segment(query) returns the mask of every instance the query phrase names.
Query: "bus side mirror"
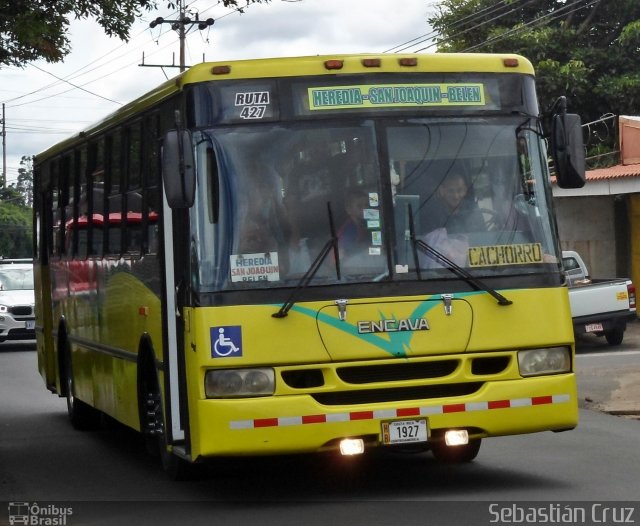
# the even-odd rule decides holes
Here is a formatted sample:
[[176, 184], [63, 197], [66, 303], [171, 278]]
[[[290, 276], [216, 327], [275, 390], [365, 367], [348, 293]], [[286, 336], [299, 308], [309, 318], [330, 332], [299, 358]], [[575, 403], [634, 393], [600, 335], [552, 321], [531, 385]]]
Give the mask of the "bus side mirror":
[[558, 186], [562, 188], [580, 188], [584, 186], [586, 181], [585, 168], [585, 156], [580, 117], [575, 114], [564, 113], [559, 115], [554, 115], [552, 129], [552, 153]]
[[162, 174], [165, 192], [169, 206], [173, 209], [188, 208], [192, 206], [194, 202], [196, 181], [195, 172], [195, 164], [190, 131], [184, 130], [169, 130], [164, 137], [162, 152]]

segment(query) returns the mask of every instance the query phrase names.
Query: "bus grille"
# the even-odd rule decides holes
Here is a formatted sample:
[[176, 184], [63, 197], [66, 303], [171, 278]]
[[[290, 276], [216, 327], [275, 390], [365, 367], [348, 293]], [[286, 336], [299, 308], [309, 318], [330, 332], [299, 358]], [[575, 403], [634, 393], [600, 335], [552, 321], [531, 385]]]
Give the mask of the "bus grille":
[[331, 406], [338, 405], [351, 405], [426, 399], [445, 398], [470, 395], [476, 392], [483, 386], [483, 382], [470, 382], [466, 383], [420, 386], [401, 388], [379, 389], [332, 392], [310, 394], [318, 403]]
[[414, 380], [443, 377], [450, 375], [455, 371], [459, 364], [459, 360], [443, 360], [437, 361], [412, 363], [346, 367], [340, 367], [336, 370], [337, 374], [342, 381], [353, 384], [362, 384], [380, 382]]

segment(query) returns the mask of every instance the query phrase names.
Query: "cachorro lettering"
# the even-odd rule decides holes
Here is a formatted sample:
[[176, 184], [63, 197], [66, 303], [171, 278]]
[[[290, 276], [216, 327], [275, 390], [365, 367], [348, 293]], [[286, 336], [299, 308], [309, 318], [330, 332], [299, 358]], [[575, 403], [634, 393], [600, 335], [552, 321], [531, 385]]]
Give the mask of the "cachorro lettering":
[[538, 264], [543, 262], [542, 246], [538, 243], [528, 244], [500, 245], [490, 246], [472, 247], [468, 248], [469, 264], [472, 267], [512, 265], [533, 264]]

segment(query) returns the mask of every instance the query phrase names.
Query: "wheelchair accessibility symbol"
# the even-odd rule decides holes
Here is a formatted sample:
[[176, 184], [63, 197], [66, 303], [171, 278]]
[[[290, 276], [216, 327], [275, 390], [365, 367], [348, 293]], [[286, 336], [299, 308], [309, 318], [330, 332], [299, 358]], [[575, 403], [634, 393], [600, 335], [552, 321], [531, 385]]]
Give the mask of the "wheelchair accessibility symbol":
[[237, 357], [242, 357], [242, 335], [240, 326], [220, 326], [218, 327], [211, 327], [211, 336], [212, 358]]

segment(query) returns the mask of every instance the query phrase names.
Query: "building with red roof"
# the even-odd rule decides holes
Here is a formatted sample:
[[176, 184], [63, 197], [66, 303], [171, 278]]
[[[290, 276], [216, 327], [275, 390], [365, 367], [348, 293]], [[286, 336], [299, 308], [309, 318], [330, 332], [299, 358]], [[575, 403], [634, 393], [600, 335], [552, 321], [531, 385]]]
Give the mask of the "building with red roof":
[[587, 171], [585, 187], [578, 189], [562, 189], [553, 184], [554, 203], [558, 219], [558, 228], [563, 249], [576, 250], [581, 254], [594, 277], [631, 277], [635, 283], [640, 283], [640, 117], [619, 116], [618, 121], [621, 163], [615, 166]]

